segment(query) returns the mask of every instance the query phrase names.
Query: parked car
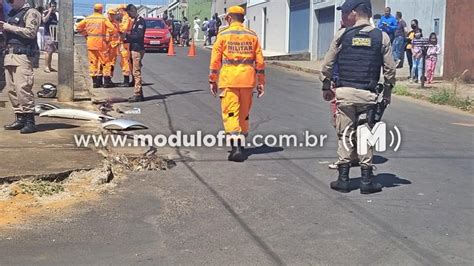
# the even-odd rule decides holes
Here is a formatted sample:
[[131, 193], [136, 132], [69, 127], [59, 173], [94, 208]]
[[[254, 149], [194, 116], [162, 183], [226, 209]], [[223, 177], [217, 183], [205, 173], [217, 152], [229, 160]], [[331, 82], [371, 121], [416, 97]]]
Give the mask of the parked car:
[[167, 52], [169, 45], [171, 34], [169, 29], [163, 19], [159, 18], [145, 18], [146, 27], [145, 36], [145, 51], [156, 50], [162, 50]]
[[82, 21], [82, 20], [86, 18], [83, 16], [74, 16], [74, 33], [77, 34], [77, 27], [78, 23]]

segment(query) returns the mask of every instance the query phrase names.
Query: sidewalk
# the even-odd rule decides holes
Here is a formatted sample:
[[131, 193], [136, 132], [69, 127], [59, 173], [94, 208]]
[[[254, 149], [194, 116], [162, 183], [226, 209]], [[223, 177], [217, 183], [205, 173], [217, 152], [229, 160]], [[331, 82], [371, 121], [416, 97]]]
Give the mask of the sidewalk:
[[[38, 132], [30, 135], [22, 135], [17, 131], [4, 131], [3, 125], [11, 122], [14, 117], [8, 97], [7, 91], [3, 90], [0, 94], [0, 145], [1, 158], [0, 163], [0, 180], [13, 180], [30, 175], [40, 175], [66, 172], [78, 169], [90, 169], [98, 166], [101, 161], [101, 156], [94, 150], [82, 148], [77, 148], [74, 141], [74, 134], [88, 134], [97, 133], [99, 128], [97, 123], [92, 122], [53, 118], [42, 118], [36, 117]], [[43, 65], [44, 55], [41, 55], [40, 68], [34, 70], [35, 78], [34, 91], [35, 95], [43, 83], [49, 82], [57, 85], [58, 72], [45, 73]], [[75, 94], [81, 99], [88, 99], [87, 85], [83, 76], [83, 70], [76, 58], [75, 67]], [[58, 103], [56, 99], [39, 99], [35, 97], [36, 103], [46, 102], [65, 107], [92, 110], [92, 105], [88, 102], [83, 101], [71, 103]], [[53, 59], [53, 68], [57, 70], [57, 53]], [[1, 101], [5, 103], [5, 107], [2, 107]]]
[[[275, 65], [298, 71], [301, 71], [313, 74], [320, 74], [321, 70], [322, 60], [316, 61], [278, 61], [268, 60], [266, 64]], [[408, 65], [406, 63], [403, 68], [399, 69], [397, 69], [397, 80], [407, 80], [409, 73]]]

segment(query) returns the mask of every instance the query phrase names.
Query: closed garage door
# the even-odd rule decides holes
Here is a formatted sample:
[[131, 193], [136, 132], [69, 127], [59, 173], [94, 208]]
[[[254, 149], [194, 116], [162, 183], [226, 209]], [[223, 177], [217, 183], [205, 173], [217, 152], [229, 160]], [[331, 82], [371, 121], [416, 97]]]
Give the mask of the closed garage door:
[[334, 36], [334, 19], [335, 14], [334, 7], [329, 7], [331, 8], [326, 8], [315, 11], [317, 12], [318, 25], [319, 23], [318, 32], [318, 38], [317, 59], [323, 59], [327, 51], [329, 50], [330, 44]]
[[290, 52], [304, 52], [309, 51], [309, 41], [310, 31], [309, 27], [310, 21], [310, 0], [290, 0], [290, 21], [289, 48]]

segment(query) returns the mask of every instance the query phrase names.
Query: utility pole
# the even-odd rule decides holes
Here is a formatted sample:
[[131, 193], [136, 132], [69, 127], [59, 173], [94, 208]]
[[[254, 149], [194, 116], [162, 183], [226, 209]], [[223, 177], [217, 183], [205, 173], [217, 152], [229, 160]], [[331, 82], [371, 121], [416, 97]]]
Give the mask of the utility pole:
[[58, 26], [58, 39], [59, 47], [58, 52], [59, 56], [58, 65], [58, 101], [63, 102], [70, 102], [74, 100], [74, 44], [73, 21], [73, 0], [61, 0], [58, 4], [60, 5], [59, 9], [59, 14], [60, 22]]

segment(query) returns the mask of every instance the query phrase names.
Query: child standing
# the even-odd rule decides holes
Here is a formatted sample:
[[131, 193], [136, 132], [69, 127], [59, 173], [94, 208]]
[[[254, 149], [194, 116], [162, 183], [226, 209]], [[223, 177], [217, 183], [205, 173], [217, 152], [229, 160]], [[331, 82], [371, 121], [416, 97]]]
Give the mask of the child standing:
[[440, 53], [441, 48], [440, 47], [437, 41], [437, 36], [435, 32], [431, 33], [429, 38], [430, 44], [427, 51], [426, 64], [426, 71], [427, 83], [430, 84], [432, 83], [436, 66], [437, 61], [437, 57]]
[[[410, 83], [414, 81], [416, 83], [420, 80], [422, 79], [422, 75], [423, 59], [422, 50], [420, 46], [413, 44], [412, 45], [413, 67], [412, 67]], [[419, 32], [415, 33], [415, 40], [419, 39], [421, 38], [421, 34], [422, 33]]]

